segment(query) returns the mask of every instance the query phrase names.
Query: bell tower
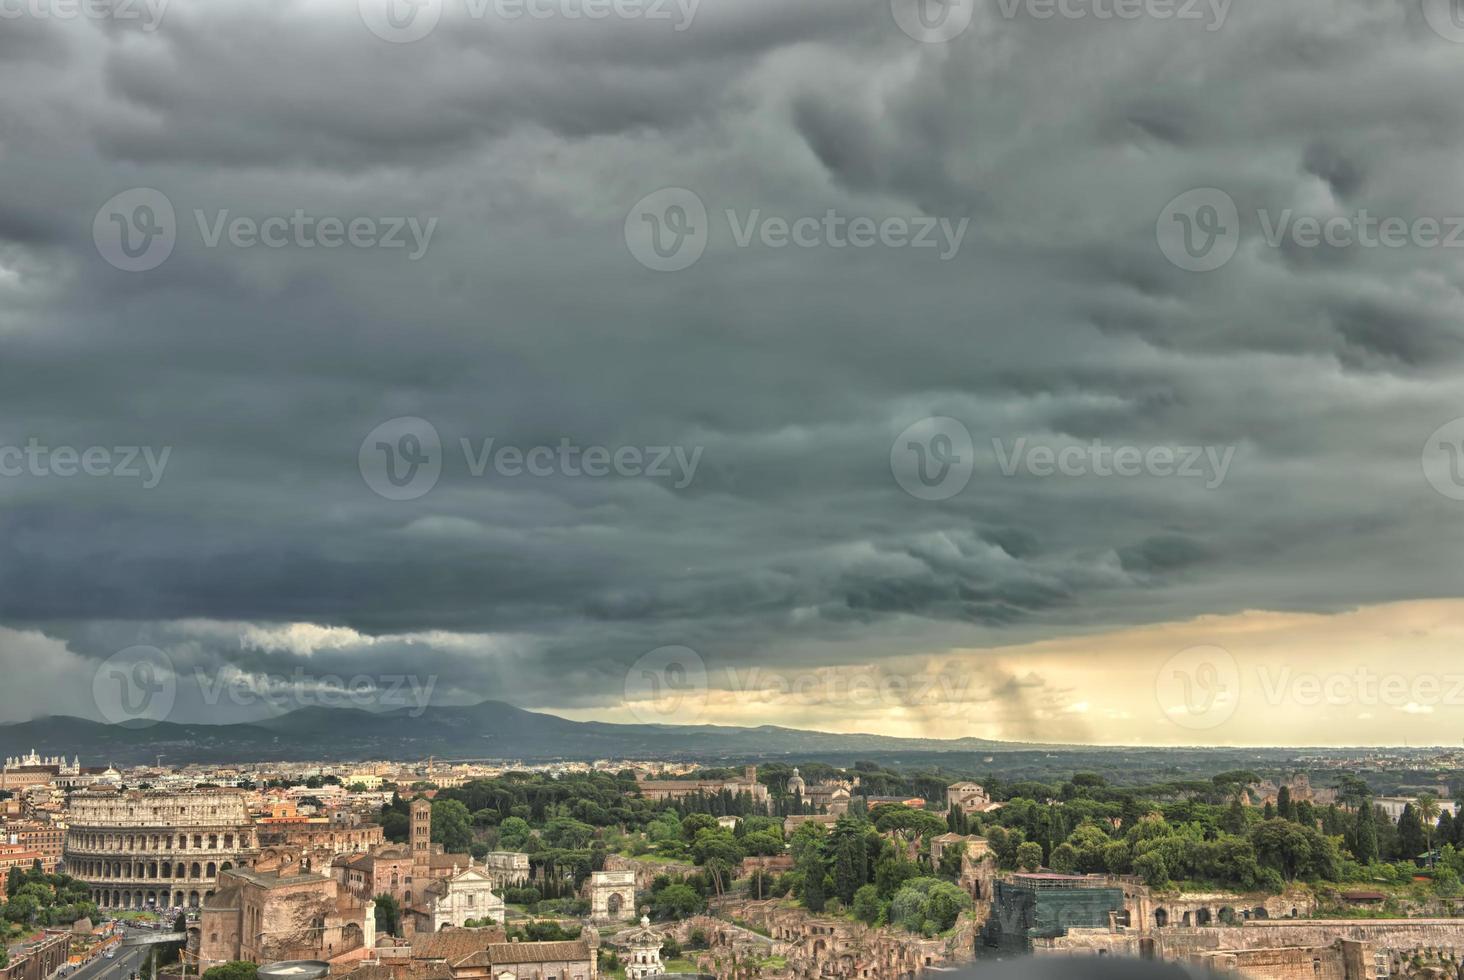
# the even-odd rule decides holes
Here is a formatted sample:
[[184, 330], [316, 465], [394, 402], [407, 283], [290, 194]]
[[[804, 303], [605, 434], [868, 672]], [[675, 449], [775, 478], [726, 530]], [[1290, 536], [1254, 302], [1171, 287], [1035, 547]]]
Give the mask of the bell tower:
[[424, 856], [430, 851], [431, 831], [431, 802], [424, 799], [417, 799], [410, 804], [410, 845], [414, 856]]

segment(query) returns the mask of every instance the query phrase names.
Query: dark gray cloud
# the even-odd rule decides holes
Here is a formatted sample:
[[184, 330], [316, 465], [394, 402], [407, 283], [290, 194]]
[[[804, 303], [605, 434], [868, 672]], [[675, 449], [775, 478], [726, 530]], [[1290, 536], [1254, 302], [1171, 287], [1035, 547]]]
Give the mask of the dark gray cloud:
[[[920, 45], [899, 31], [887, 3], [702, 0], [687, 30], [645, 21], [473, 20], [452, 0], [437, 31], [412, 45], [379, 41], [345, 0], [257, 3], [173, 0], [156, 32], [40, 17], [3, 22], [0, 46], [0, 446], [172, 447], [164, 479], [0, 477], [0, 671], [52, 653], [59, 681], [0, 693], [0, 719], [74, 709], [91, 664], [135, 643], [162, 646], [184, 672], [432, 674], [444, 700], [501, 697], [551, 709], [613, 704], [629, 664], [650, 648], [680, 643], [721, 664], [849, 664], [1251, 608], [1316, 609], [1459, 593], [1461, 508], [1427, 486], [1418, 459], [1427, 434], [1464, 411], [1459, 395], [1461, 250], [1268, 247], [1255, 214], [1464, 215], [1460, 47], [1432, 33], [1414, 3], [1308, 0], [1282, 6], [1236, 0], [1217, 31], [1191, 22], [1005, 19], [991, 0], [953, 43]], [[970, 225], [953, 260], [914, 248], [737, 248], [725, 211], [766, 216], [935, 216]], [[702, 454], [687, 487], [670, 477], [472, 476], [458, 440], [505, 446], [679, 447]], [[212, 222], [293, 214], [437, 220], [428, 251], [206, 245]], [[1220, 485], [1181, 476], [1003, 475], [1000, 455], [1021, 438], [1032, 446], [1210, 447], [1235, 453]], [[1234, 197], [1245, 229], [1235, 259], [1216, 273], [1194, 274], [1167, 262], [1154, 240], [1157, 216], [1179, 192], [1212, 185]], [[622, 237], [627, 214], [646, 193], [673, 186], [695, 190], [710, 211], [711, 245], [689, 270], [656, 274], [638, 264]], [[387, 501], [362, 480], [357, 451], [374, 426], [404, 415], [431, 420], [446, 447], [442, 480], [419, 500]], [[910, 496], [891, 475], [890, 446], [905, 427], [931, 415], [958, 418], [974, 437], [974, 476], [961, 494], [937, 503]], [[92, 224], [103, 201], [132, 187], [156, 187], [176, 208], [178, 244], [160, 268], [130, 274], [101, 261]], [[203, 702], [181, 698], [182, 715], [211, 716]]]

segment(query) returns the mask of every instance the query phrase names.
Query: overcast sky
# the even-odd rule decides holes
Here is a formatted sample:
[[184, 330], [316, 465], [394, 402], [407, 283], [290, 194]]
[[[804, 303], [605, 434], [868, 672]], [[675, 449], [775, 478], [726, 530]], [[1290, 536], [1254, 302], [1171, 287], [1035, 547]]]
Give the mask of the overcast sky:
[[[1451, 682], [1464, 627], [1464, 421], [1464, 202], [1464, 32], [1434, 0], [1124, 0], [1065, 0], [980, 0], [941, 11], [934, 0], [625, 0], [533, 0], [190, 0], [71, 5], [64, 0], [7, 0], [0, 35], [0, 721], [54, 714], [111, 717], [98, 667], [164, 657], [173, 720], [242, 720], [310, 703], [318, 687], [362, 678], [456, 704], [490, 697], [580, 718], [758, 723], [909, 734], [1139, 743], [1453, 743], [1464, 734], [1464, 693]], [[267, 703], [209, 687], [231, 677], [246, 689], [290, 692]], [[1394, 694], [1369, 697], [1358, 671], [1395, 676]], [[1323, 705], [1296, 686], [1312, 672], [1333, 683]]]

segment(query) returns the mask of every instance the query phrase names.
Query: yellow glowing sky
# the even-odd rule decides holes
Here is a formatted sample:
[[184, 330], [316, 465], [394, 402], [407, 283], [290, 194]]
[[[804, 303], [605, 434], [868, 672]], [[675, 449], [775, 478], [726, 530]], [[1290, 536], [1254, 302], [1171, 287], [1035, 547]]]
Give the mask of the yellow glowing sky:
[[675, 696], [630, 700], [615, 711], [557, 712], [572, 717], [610, 721], [740, 725], [772, 724], [828, 731], [943, 738], [970, 736], [1005, 740], [1140, 745], [1458, 745], [1464, 737], [1464, 632], [1464, 600], [1429, 600], [1377, 605], [1333, 615], [1252, 611], [990, 649], [961, 649], [867, 666], [855, 665], [804, 671], [705, 665], [705, 678]]

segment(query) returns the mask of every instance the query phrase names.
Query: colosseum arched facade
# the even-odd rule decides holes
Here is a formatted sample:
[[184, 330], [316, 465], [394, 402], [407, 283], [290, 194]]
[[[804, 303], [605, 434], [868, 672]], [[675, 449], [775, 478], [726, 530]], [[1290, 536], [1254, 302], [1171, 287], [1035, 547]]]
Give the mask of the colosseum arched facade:
[[220, 871], [251, 864], [258, 852], [258, 841], [241, 791], [217, 789], [182, 792], [83, 792], [73, 795], [63, 858], [67, 872], [90, 885], [93, 899], [103, 909], [198, 907], [214, 892]]

